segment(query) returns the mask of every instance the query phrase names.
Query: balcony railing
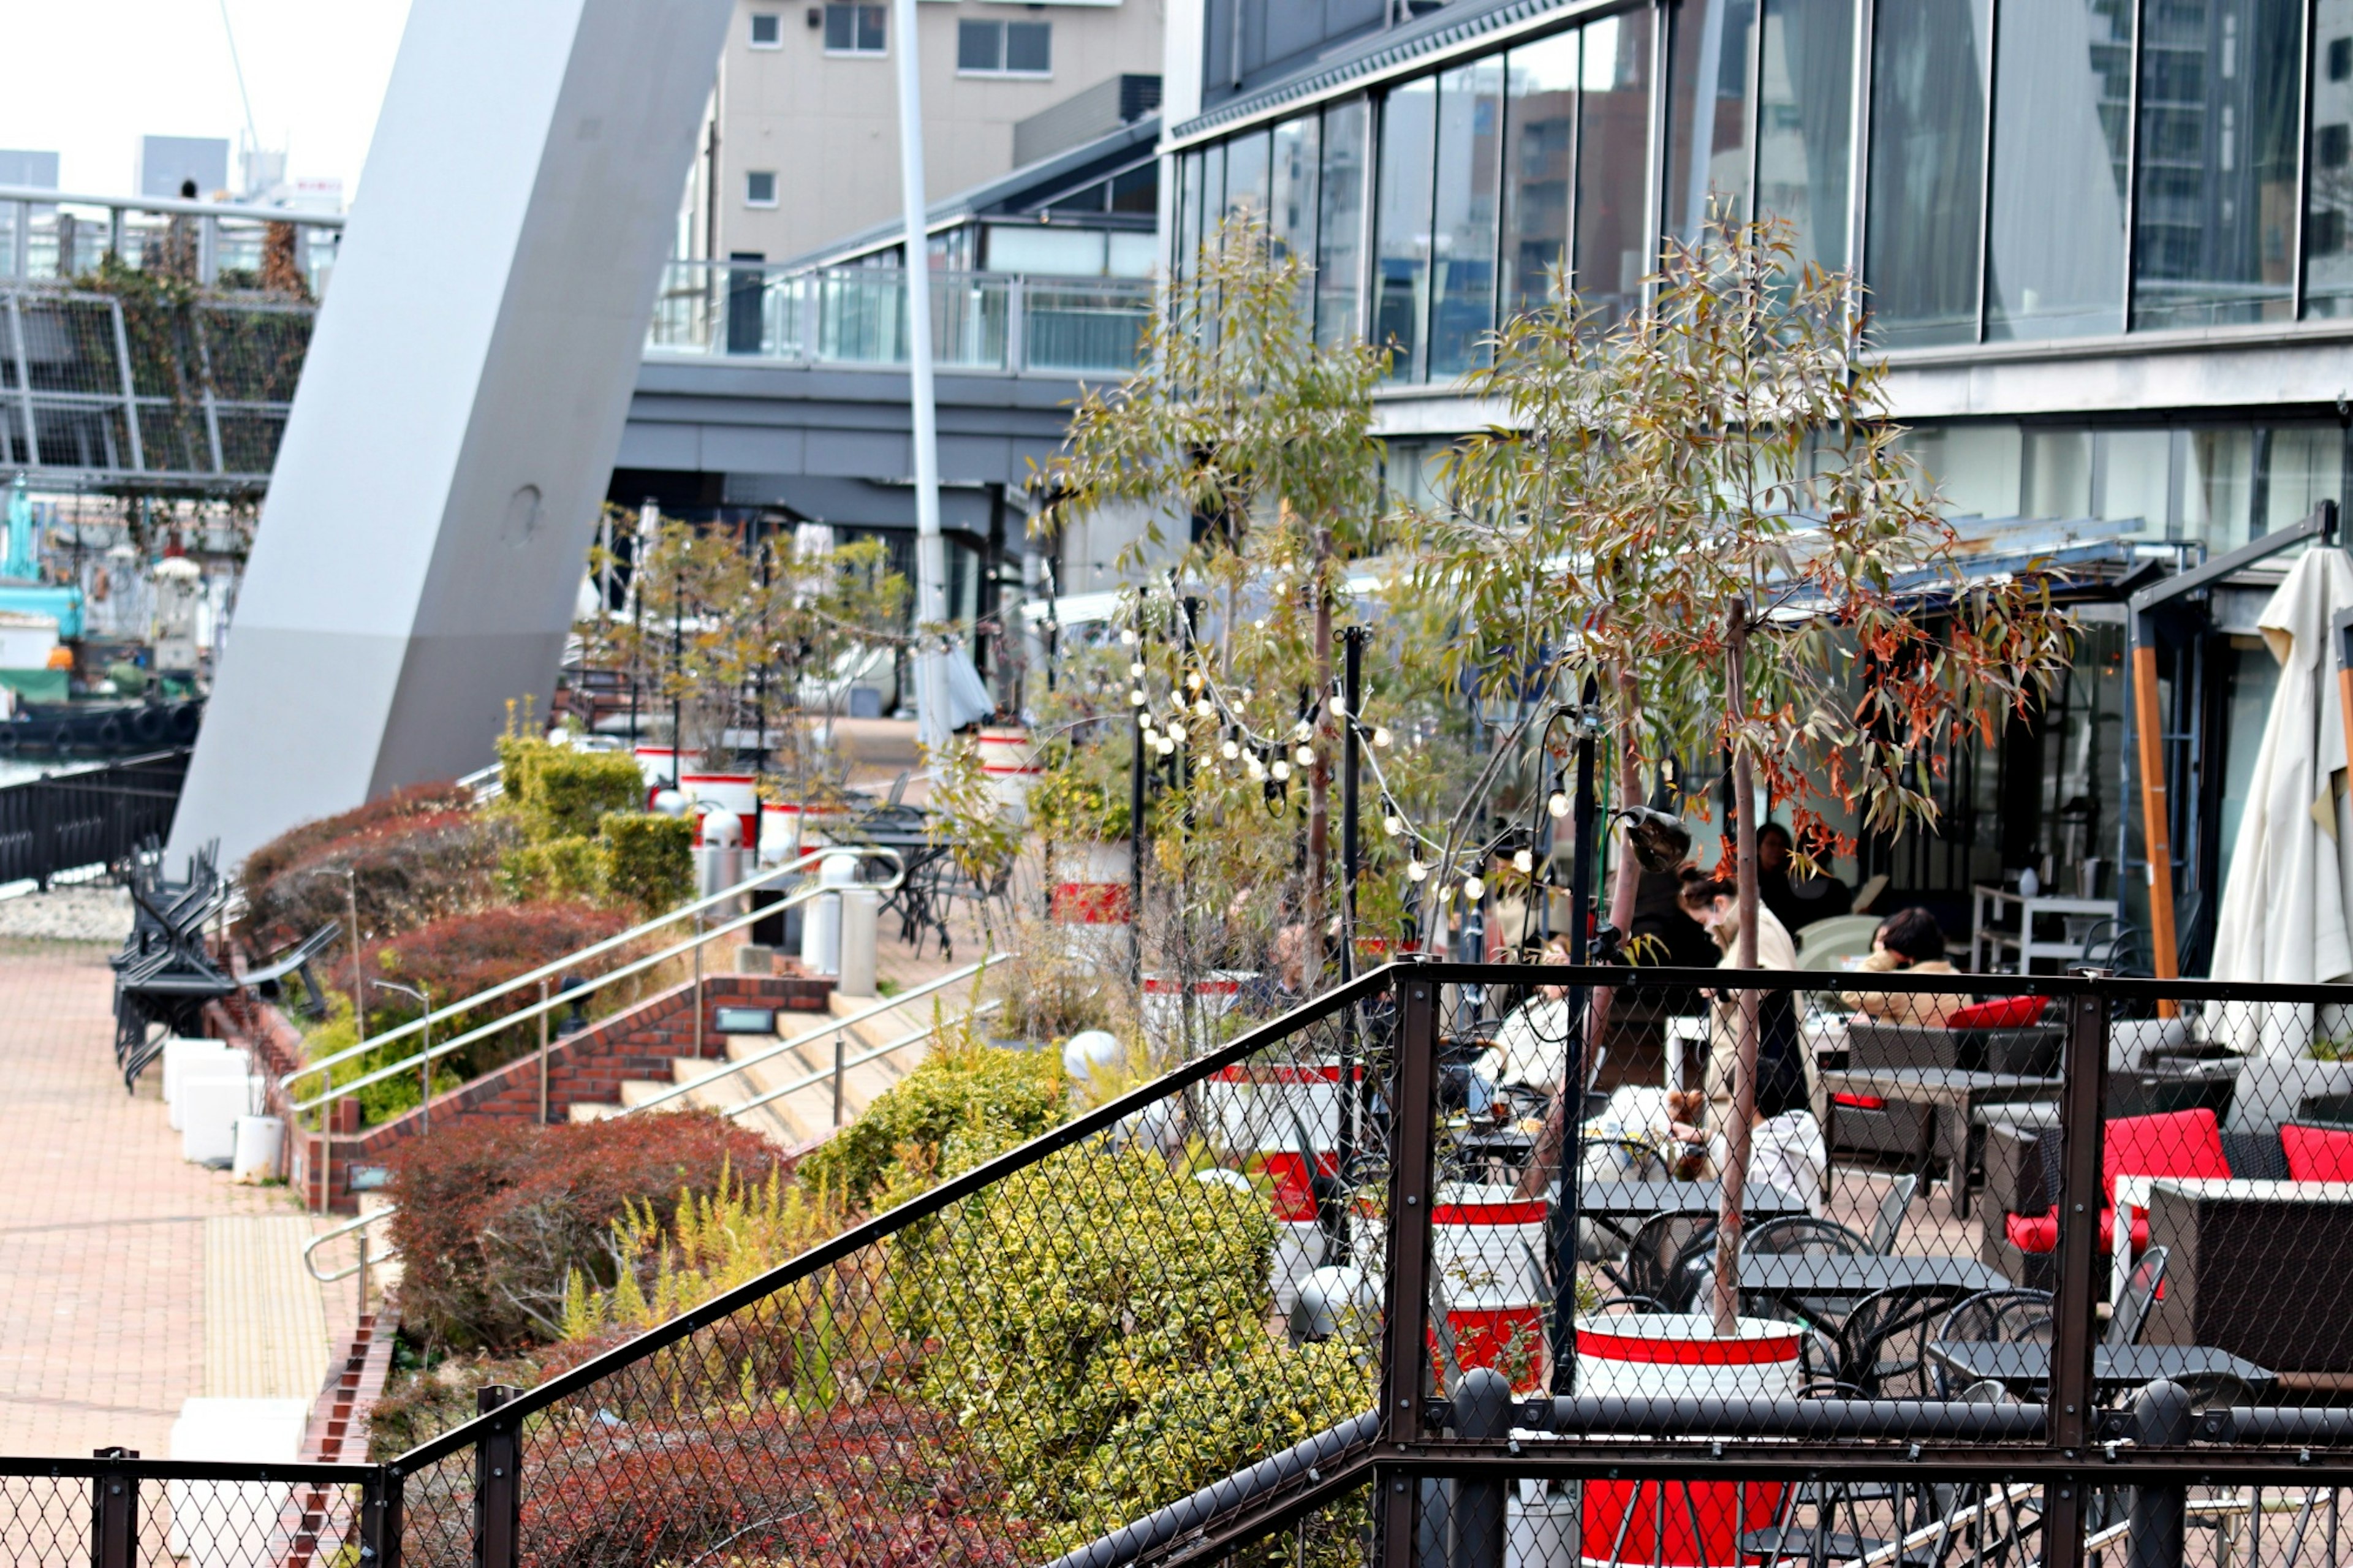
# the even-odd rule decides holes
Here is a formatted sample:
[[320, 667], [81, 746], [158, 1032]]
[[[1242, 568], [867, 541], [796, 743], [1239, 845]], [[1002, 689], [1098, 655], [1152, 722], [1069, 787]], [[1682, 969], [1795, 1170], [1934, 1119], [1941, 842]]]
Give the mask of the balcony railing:
[[[887, 367], [907, 363], [906, 275], [901, 268], [860, 268], [791, 271], [750, 263], [670, 262], [649, 321], [647, 345], [649, 352], [776, 361], [803, 364]], [[1152, 299], [1152, 284], [1145, 279], [1046, 279], [994, 274], [934, 272], [931, 275], [934, 363], [943, 370], [1002, 374], [1123, 374], [1134, 368]]]

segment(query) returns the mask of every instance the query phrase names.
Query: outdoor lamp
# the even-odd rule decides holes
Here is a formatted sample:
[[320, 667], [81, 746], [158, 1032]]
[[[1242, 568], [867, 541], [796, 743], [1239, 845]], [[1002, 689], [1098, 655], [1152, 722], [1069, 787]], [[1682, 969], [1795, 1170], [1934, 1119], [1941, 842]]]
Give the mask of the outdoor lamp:
[[1483, 897], [1484, 886], [1481, 879], [1474, 875], [1465, 879], [1462, 884], [1462, 893], [1467, 901], [1476, 902]]
[[1125, 627], [1121, 630], [1121, 641], [1123, 645], [1131, 646], [1135, 645], [1138, 637], [1133, 627]]
[[1205, 696], [1197, 700], [1194, 705], [1194, 710], [1199, 717], [1208, 718], [1213, 716], [1215, 708], [1211, 700]]
[[1158, 739], [1156, 743], [1159, 753], [1165, 756], [1173, 753], [1176, 748], [1176, 740], [1171, 736], [1163, 733]]
[[1418, 857], [1409, 861], [1408, 871], [1410, 879], [1417, 882], [1426, 879], [1430, 869]]
[[1303, 718], [1294, 727], [1293, 736], [1295, 741], [1303, 742], [1311, 738], [1313, 731], [1312, 725]]
[[1386, 833], [1392, 837], [1399, 836], [1403, 830], [1404, 825], [1402, 819], [1392, 813], [1384, 816], [1383, 825]]
[[1391, 743], [1391, 732], [1386, 726], [1375, 728], [1372, 739], [1373, 745], [1377, 748], [1388, 748]]
[[1297, 747], [1293, 756], [1300, 766], [1312, 766], [1314, 761], [1314, 754], [1311, 747], [1303, 744]]
[[1534, 861], [1531, 852], [1525, 848], [1515, 851], [1512, 861], [1516, 871], [1525, 874], [1532, 872]]
[[1569, 799], [1565, 793], [1556, 791], [1549, 797], [1546, 804], [1546, 809], [1549, 816], [1556, 820], [1564, 818], [1567, 816], [1570, 806]]
[[1279, 782], [1287, 781], [1291, 774], [1291, 764], [1287, 760], [1278, 757], [1271, 764], [1271, 772], [1273, 778]]
[[1240, 746], [1230, 739], [1221, 744], [1220, 754], [1226, 760], [1229, 762], [1239, 759], [1240, 754]]
[[1129, 671], [1131, 678], [1140, 680], [1146, 673], [1146, 668], [1144, 663], [1140, 661], [1131, 661]]
[[1132, 706], [1142, 707], [1146, 702], [1145, 695], [1141, 689], [1132, 689], [1129, 693], [1129, 700]]

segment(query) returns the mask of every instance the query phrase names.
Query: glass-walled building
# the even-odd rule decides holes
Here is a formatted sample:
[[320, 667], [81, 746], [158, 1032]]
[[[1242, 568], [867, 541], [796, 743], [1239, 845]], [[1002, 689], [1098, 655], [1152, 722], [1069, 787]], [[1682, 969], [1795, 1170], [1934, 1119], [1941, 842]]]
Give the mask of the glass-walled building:
[[[1345, 0], [1172, 0], [1163, 147], [1167, 264], [1176, 269], [1226, 216], [1259, 212], [1283, 249], [1314, 259], [1316, 332], [1393, 350], [1380, 411], [1396, 484], [1412, 489], [1422, 459], [1493, 416], [1459, 390], [1499, 321], [1572, 288], [1586, 308], [1613, 318], [1637, 307], [1664, 237], [1692, 239], [1713, 212], [1786, 220], [1801, 259], [1860, 271], [1894, 412], [1955, 518], [1984, 531], [2025, 531], [2068, 547], [2086, 636], [2069, 690], [1992, 754], [1954, 760], [1943, 865], [1857, 867], [1951, 893], [2031, 864], [2134, 898], [2121, 584], [2247, 544], [2347, 493], [2353, 446], [2353, 0], [1457, 0], [1440, 5], [1351, 6]], [[2180, 881], [2214, 903], [2270, 673], [2251, 624], [2265, 591], [2261, 571], [2218, 594], [2204, 642], [2169, 665], [2167, 742], [2177, 771]]]

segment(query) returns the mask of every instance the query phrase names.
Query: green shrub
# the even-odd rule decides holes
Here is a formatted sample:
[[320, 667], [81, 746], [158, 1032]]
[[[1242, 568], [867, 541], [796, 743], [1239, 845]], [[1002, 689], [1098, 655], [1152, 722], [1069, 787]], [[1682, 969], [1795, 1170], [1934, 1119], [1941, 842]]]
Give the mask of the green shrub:
[[605, 814], [639, 810], [645, 798], [643, 778], [635, 758], [624, 752], [588, 751], [516, 735], [499, 742], [504, 799], [520, 819], [525, 837], [533, 843], [591, 837]]
[[975, 1043], [959, 1031], [944, 1032], [940, 1047], [905, 1079], [877, 1098], [862, 1115], [802, 1160], [797, 1172], [804, 1184], [823, 1188], [856, 1209], [877, 1206], [878, 1198], [899, 1201], [934, 1181], [969, 1168], [1059, 1125], [1067, 1112], [1067, 1094], [1059, 1058], [1052, 1052], [1017, 1052]]
[[893, 1269], [908, 1285], [896, 1293], [902, 1334], [935, 1347], [922, 1376], [924, 1395], [948, 1412], [1005, 1486], [1008, 1512], [1042, 1528], [1048, 1552], [1078, 1546], [1105, 1527], [1156, 1508], [1367, 1407], [1373, 1389], [1353, 1345], [1337, 1342], [1293, 1350], [1268, 1334], [1273, 1224], [1259, 1194], [1199, 1181], [1153, 1150], [1088, 1147], [1060, 1153], [894, 1238]]
[[693, 885], [691, 849], [694, 826], [687, 818], [637, 812], [608, 813], [601, 821], [597, 831], [605, 855], [607, 895], [615, 900], [631, 903], [650, 914], [674, 908], [686, 900]]
[[610, 859], [603, 840], [585, 836], [572, 836], [517, 846], [507, 852], [501, 862], [501, 879], [506, 891], [518, 900], [586, 900], [600, 902], [607, 895]]
[[1116, 841], [1128, 837], [1130, 831], [1131, 786], [1123, 775], [1125, 770], [1113, 767], [1114, 748], [1105, 743], [1081, 748], [1055, 747], [1045, 755], [1043, 773], [1028, 797], [1031, 826], [1040, 836], [1052, 842]]

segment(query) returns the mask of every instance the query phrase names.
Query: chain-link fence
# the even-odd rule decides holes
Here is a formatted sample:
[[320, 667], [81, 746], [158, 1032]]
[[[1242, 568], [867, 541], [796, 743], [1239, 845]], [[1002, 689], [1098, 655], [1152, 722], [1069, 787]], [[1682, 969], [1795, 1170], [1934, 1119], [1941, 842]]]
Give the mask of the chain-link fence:
[[[2339, 1303], [2353, 1256], [2353, 1140], [2332, 989], [1844, 970], [1758, 973], [1740, 991], [1725, 972], [1421, 964], [1387, 969], [1236, 1036], [1234, 1018], [1185, 1037], [1229, 1040], [1010, 1152], [950, 1140], [914, 1198], [752, 1282], [524, 1391], [488, 1390], [482, 1415], [385, 1466], [348, 1470], [362, 1561], [483, 1564], [1308, 1563], [1863, 1568], [2337, 1564], [2353, 1463], [2353, 1379]], [[21, 1560], [80, 1561], [63, 1524]], [[1272, 985], [1234, 1015], [1283, 1005]]]
[[326, 1568], [371, 1560], [385, 1507], [377, 1471], [352, 1467], [288, 1465], [265, 1468], [145, 1459], [120, 1449], [81, 1460], [0, 1460], [0, 1557], [12, 1563], [71, 1564], [98, 1568], [130, 1568], [136, 1563], [183, 1563], [194, 1568]]

